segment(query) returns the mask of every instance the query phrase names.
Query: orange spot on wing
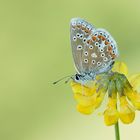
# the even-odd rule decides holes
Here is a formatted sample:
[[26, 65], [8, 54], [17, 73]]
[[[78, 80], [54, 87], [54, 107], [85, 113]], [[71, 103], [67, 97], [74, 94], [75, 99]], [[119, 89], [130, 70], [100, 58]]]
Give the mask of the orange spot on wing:
[[111, 44], [109, 42], [105, 41], [105, 45]]
[[87, 43], [90, 44], [92, 43], [92, 40], [87, 40]]
[[81, 25], [81, 29], [84, 30], [85, 30], [85, 27], [82, 27]]
[[97, 37], [103, 41], [107, 39], [103, 36], [101, 35], [97, 35], [99, 36]]
[[109, 51], [110, 56], [111, 54], [112, 59], [115, 59], [116, 57], [117, 56], [113, 53], [111, 52], [113, 51]]
[[114, 60], [116, 57], [116, 55], [115, 54], [111, 54], [111, 56]]
[[108, 51], [112, 51], [112, 47], [110, 45], [108, 48]]
[[100, 38], [104, 41], [106, 38], [103, 36]]
[[85, 29], [85, 32], [87, 33], [91, 32], [89, 30]]
[[78, 28], [81, 28], [81, 25], [77, 25]]
[[95, 41], [97, 37], [96, 36], [92, 36], [92, 40]]

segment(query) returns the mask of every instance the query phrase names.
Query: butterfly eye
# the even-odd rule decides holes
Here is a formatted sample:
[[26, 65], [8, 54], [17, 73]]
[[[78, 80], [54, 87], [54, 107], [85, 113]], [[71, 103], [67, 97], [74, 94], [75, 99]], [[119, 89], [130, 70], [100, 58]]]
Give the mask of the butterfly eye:
[[93, 46], [91, 45], [88, 47], [91, 49], [93, 49]]
[[74, 35], [73, 40], [74, 41], [78, 40], [77, 39]]
[[105, 55], [105, 53], [101, 53], [101, 57], [104, 57]]
[[103, 61], [107, 61], [108, 59], [109, 58], [105, 57], [104, 56]]
[[92, 64], [95, 64], [96, 61], [94, 60], [92, 60]]
[[77, 48], [77, 50], [82, 50], [83, 47], [80, 45], [78, 45]]
[[88, 63], [88, 59], [84, 59], [84, 62], [87, 63]]
[[78, 75], [77, 73], [75, 76], [76, 80], [80, 80], [79, 76]]
[[80, 34], [78, 33], [76, 35], [78, 39], [80, 36]]
[[83, 55], [88, 56], [88, 52], [87, 51], [83, 53], [85, 54]]
[[101, 64], [101, 62], [97, 62], [97, 65], [100, 66]]

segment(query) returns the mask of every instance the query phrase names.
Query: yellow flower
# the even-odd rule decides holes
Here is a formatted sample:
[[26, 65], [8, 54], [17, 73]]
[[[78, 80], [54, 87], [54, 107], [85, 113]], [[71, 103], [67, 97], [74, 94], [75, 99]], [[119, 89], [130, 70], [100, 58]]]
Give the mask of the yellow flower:
[[[140, 93], [139, 95], [140, 89], [140, 74], [134, 75], [130, 77], [128, 77], [128, 69], [124, 62], [117, 62], [112, 69], [112, 71], [110, 72], [98, 75], [92, 86], [82, 85], [74, 81], [70, 83], [74, 94], [74, 97], [78, 104], [77, 105], [77, 109], [80, 113], [85, 114], [92, 114], [96, 108], [100, 107], [100, 106], [106, 94], [108, 97], [108, 103], [106, 108], [104, 112], [104, 121], [107, 126], [113, 125], [117, 123], [119, 119], [124, 123], [127, 124], [132, 123], [135, 117], [135, 110], [140, 110]], [[117, 97], [119, 97], [119, 105], [116, 104], [118, 104]], [[130, 101], [131, 103], [133, 105], [130, 105]]]
[[72, 89], [74, 93], [74, 97], [77, 102], [78, 102], [77, 109], [80, 113], [86, 114], [90, 114], [97, 108], [98, 108], [103, 100], [105, 94], [104, 90], [100, 90], [97, 94], [96, 90], [96, 86], [92, 87], [92, 88], [84, 86], [80, 84], [75, 82], [71, 82]]
[[[135, 108], [135, 109], [140, 110], [140, 74], [135, 74], [128, 77], [128, 71], [127, 71], [128, 69], [126, 65], [127, 64], [125, 64], [122, 62], [118, 62], [114, 65], [114, 69], [112, 70], [117, 70], [115, 71], [122, 73], [120, 72], [124, 73], [125, 75], [129, 80], [129, 81], [126, 79], [125, 78], [126, 82], [124, 87], [124, 93], [131, 102]], [[121, 66], [122, 68], [120, 68]], [[121, 71], [119, 70], [121, 69]]]

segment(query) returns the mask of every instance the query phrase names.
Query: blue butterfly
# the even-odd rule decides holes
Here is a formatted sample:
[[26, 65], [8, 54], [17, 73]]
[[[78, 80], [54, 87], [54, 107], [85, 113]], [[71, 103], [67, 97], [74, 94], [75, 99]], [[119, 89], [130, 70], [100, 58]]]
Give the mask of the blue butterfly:
[[[70, 24], [70, 35], [71, 45], [74, 62], [75, 68], [77, 73], [73, 76], [67, 76], [67, 77], [71, 77], [66, 81], [66, 83], [72, 78], [74, 81], [79, 83], [83, 85], [90, 81], [94, 81], [96, 76], [97, 75], [102, 73], [109, 72], [113, 65], [115, 61], [115, 58], [119, 57], [118, 56], [118, 50], [117, 45], [115, 41], [111, 35], [105, 29], [99, 28], [96, 29], [93, 25], [84, 20], [80, 18], [72, 18]], [[64, 78], [61, 79], [53, 83], [55, 84], [66, 77], [64, 77]]]
[[111, 69], [114, 63], [116, 57], [118, 57], [118, 50], [117, 45], [115, 41], [111, 35], [104, 29], [98, 28], [97, 29], [91, 24], [84, 20], [80, 18], [72, 18], [70, 24], [70, 31], [71, 45], [74, 62], [77, 74], [73, 77], [74, 81], [83, 84], [89, 81], [95, 80], [96, 75], [107, 72]]

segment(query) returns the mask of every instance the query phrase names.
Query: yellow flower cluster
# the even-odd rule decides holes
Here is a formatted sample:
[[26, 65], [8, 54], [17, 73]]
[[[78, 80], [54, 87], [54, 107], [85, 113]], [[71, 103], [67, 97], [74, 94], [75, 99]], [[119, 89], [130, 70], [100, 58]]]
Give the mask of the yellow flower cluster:
[[140, 94], [138, 93], [140, 86], [140, 74], [134, 75], [130, 77], [127, 77], [128, 69], [127, 71], [127, 66], [122, 62], [117, 62], [112, 69], [112, 72], [108, 73], [102, 74], [96, 77], [96, 79], [92, 86], [81, 85], [81, 84], [75, 82], [71, 82], [71, 86], [74, 93], [74, 97], [77, 102], [78, 102], [77, 109], [80, 112], [84, 114], [90, 114], [94, 112], [94, 110], [98, 108], [101, 104], [103, 100], [106, 95], [108, 96], [108, 103], [106, 108], [104, 112], [104, 120], [105, 124], [109, 126], [117, 123], [119, 119], [124, 123], [127, 124], [132, 123], [135, 117], [135, 110], [140, 110]]

